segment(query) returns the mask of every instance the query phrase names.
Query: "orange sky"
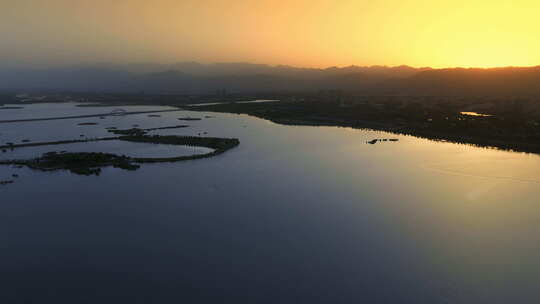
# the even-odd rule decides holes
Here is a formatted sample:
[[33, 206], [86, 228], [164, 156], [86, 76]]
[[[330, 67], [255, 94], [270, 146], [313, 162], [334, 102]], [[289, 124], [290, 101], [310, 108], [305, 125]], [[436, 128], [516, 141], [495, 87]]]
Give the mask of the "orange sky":
[[0, 2], [0, 59], [5, 62], [24, 64], [69, 64], [87, 62], [171, 62], [192, 60], [206, 62], [225, 62], [236, 61], [318, 67], [354, 65], [395, 65], [406, 64], [414, 66], [453, 67], [527, 66], [540, 64], [540, 3], [536, 0], [467, 0], [442, 1], [398, 0], [364, 1], [360, 0], [291, 0], [285, 1], [249, 0], [18, 0]]

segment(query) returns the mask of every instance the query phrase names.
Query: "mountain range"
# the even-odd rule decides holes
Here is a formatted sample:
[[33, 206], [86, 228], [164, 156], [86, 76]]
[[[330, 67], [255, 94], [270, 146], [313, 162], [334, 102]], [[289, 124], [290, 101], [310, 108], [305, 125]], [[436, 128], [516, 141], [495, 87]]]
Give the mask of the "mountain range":
[[381, 66], [359, 67], [361, 66], [335, 67], [323, 69], [243, 63], [225, 63], [203, 64], [195, 62], [183, 62], [169, 65], [163, 64], [128, 64], [122, 65], [100, 64], [59, 68], [6, 68], [0, 69], [0, 89], [33, 90], [57, 90], [99, 92], [124, 92], [128, 93], [141, 92], [160, 94], [206, 94], [224, 90], [229, 93], [310, 92], [333, 89], [357, 94], [378, 95], [432, 95], [455, 96], [471, 95], [484, 96], [540, 96], [540, 66], [516, 68], [512, 67], [487, 69], [470, 68], [438, 69], [403, 66], [391, 67]]

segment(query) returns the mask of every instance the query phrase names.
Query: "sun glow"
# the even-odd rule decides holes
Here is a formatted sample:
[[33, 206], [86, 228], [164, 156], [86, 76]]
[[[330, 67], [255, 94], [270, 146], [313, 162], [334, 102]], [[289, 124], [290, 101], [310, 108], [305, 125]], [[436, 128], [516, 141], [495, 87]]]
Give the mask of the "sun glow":
[[20, 62], [47, 61], [51, 62], [110, 61], [170, 62], [188, 60], [208, 62], [217, 61], [240, 61], [318, 67], [355, 65], [397, 65], [406, 64], [414, 66], [453, 67], [531, 66], [540, 64], [540, 19], [536, 17], [540, 7], [538, 0], [447, 0], [435, 1], [413, 0], [297, 0], [285, 1], [263, 0], [158, 0], [150, 2], [146, 0], [92, 1], [51, 0], [43, 1], [6, 1], [0, 5], [0, 34], [3, 38], [3, 48], [0, 59]]
[[438, 20], [427, 23], [419, 33], [419, 39], [415, 41], [417, 54], [416, 61], [425, 63], [437, 67], [454, 66], [473, 67], [528, 66], [540, 64], [540, 57], [537, 50], [540, 50], [540, 41], [536, 38], [540, 29], [540, 24], [534, 13], [540, 8], [540, 4], [535, 1], [472, 1], [467, 3], [453, 4], [446, 7], [446, 13]]

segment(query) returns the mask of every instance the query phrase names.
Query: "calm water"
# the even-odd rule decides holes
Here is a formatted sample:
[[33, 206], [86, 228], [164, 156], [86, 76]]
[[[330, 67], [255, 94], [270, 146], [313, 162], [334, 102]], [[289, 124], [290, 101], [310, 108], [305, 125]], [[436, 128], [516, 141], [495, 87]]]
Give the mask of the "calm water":
[[[134, 172], [108, 168], [98, 177], [77, 176], [67, 172], [45, 173], [0, 166], [0, 179], [10, 178], [13, 173], [20, 175], [14, 184], [0, 187], [0, 303], [537, 303], [540, 298], [537, 282], [540, 276], [540, 156], [498, 151], [369, 131], [330, 127], [296, 127], [279, 125], [248, 116], [216, 113], [170, 112], [154, 119], [146, 115], [33, 122], [0, 125], [0, 142], [38, 141], [107, 136], [106, 127], [129, 128], [136, 124], [143, 128], [179, 125], [178, 117], [215, 117], [198, 121], [185, 121], [189, 128], [154, 131], [155, 134], [173, 134], [236, 137], [242, 142], [239, 147], [215, 158], [168, 164], [149, 164]], [[110, 112], [111, 108], [77, 108], [72, 104], [55, 104], [49, 116], [46, 105], [27, 105], [23, 110], [0, 110], [0, 120], [16, 117], [39, 117]], [[396, 138], [401, 141], [366, 144], [372, 138]], [[77, 126], [82, 122], [98, 122], [92, 126]], [[141, 107], [123, 107], [131, 112]]]

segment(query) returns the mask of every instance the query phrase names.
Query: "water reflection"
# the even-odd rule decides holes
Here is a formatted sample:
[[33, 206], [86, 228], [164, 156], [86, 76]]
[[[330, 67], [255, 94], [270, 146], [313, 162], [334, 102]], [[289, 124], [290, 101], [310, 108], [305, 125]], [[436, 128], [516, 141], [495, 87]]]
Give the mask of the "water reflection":
[[[146, 301], [155, 303], [178, 302], [199, 303], [221, 301], [240, 303], [535, 303], [540, 296], [536, 282], [540, 274], [540, 215], [538, 204], [540, 173], [540, 156], [485, 149], [375, 131], [330, 127], [284, 126], [247, 116], [217, 113], [185, 112], [165, 113], [159, 118], [149, 118], [144, 115], [108, 118], [93, 126], [77, 127], [78, 121], [58, 121], [3, 125], [0, 136], [2, 142], [29, 138], [35, 141], [53, 137], [74, 138], [83, 132], [90, 137], [107, 135], [106, 127], [128, 128], [134, 124], [147, 128], [175, 125], [178, 117], [216, 117], [189, 124], [188, 128], [158, 131], [164, 134], [195, 135], [206, 131], [210, 136], [239, 138], [242, 144], [233, 151], [211, 159], [170, 164], [149, 165], [135, 172], [105, 169], [100, 177], [82, 177], [63, 172], [47, 174], [23, 169], [1, 168], [0, 179], [15, 173], [21, 176], [15, 183], [1, 188], [0, 219], [0, 297], [5, 303], [38, 302], [64, 303], [83, 302], [109, 303]], [[365, 145], [372, 138], [395, 138], [400, 141], [390, 144]], [[67, 106], [61, 110], [68, 114], [72, 109]]]
[[491, 117], [492, 115], [478, 113], [476, 112], [460, 112], [461, 115], [471, 116], [482, 117]]

